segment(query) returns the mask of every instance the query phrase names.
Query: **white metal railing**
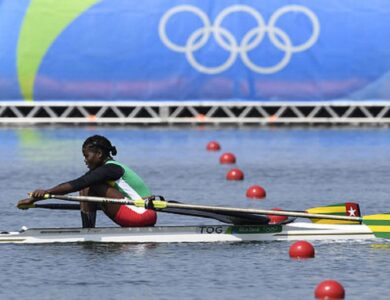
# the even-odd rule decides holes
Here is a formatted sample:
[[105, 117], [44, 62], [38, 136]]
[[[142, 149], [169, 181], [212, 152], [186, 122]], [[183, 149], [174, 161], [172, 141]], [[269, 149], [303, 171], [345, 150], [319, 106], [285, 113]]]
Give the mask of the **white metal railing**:
[[75, 102], [64, 101], [36, 102], [2, 101], [0, 105], [0, 125], [15, 124], [257, 124], [261, 125], [282, 124], [390, 124], [390, 101], [374, 102], [341, 101], [329, 102], [244, 102], [240, 101], [178, 102], [167, 101], [151, 102], [128, 101], [112, 102], [91, 101]]

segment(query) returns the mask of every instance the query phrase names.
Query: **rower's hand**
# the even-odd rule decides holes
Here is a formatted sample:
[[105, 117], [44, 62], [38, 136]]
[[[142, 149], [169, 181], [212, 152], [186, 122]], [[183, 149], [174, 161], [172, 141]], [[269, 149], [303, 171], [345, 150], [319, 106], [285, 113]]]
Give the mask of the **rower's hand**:
[[47, 190], [39, 189], [36, 190], [32, 192], [28, 195], [36, 200], [41, 200], [45, 198], [45, 194], [46, 195], [48, 194]]
[[153, 195], [151, 196], [145, 197], [143, 198], [144, 202], [144, 207], [147, 209], [157, 210], [156, 209], [155, 205], [153, 201], [161, 202], [165, 201], [164, 197], [159, 195]]
[[150, 209], [154, 210], [155, 209], [154, 205], [153, 200], [155, 200], [155, 196], [150, 196], [145, 198], [144, 199], [144, 205], [145, 209]]
[[26, 210], [34, 205], [35, 200], [32, 198], [28, 198], [26, 199], [25, 199], [18, 201], [17, 206], [17, 208]]

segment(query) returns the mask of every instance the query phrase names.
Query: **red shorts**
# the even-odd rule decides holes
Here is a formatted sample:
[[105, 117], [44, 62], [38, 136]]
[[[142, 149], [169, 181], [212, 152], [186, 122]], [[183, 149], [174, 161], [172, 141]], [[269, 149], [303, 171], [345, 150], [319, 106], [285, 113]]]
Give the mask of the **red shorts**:
[[142, 212], [138, 212], [129, 207], [125, 205], [121, 205], [115, 217], [115, 222], [122, 227], [139, 227], [152, 226], [156, 223], [157, 219], [157, 215], [155, 211], [150, 209], [147, 209]]

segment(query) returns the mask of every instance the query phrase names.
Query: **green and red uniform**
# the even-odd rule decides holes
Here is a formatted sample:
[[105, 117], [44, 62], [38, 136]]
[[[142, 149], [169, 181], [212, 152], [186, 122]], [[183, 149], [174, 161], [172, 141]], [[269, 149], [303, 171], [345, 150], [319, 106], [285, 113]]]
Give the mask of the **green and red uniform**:
[[[127, 166], [114, 160], [108, 160], [104, 165], [88, 172], [84, 175], [77, 179], [69, 182], [72, 187], [73, 191], [78, 191], [84, 188], [103, 183], [108, 184], [120, 192], [125, 197], [133, 200], [152, 195], [149, 189], [142, 179], [132, 170]], [[114, 221], [119, 225], [125, 227], [153, 226], [156, 222], [157, 218], [156, 212], [152, 210], [126, 205], [121, 205], [115, 217]]]

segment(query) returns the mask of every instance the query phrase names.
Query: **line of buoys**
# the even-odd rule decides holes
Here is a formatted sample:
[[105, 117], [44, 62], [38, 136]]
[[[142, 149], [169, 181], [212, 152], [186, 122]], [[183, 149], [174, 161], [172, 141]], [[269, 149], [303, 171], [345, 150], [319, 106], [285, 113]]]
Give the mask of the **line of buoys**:
[[[327, 279], [318, 284], [315, 290], [314, 294], [316, 299], [327, 300], [335, 300], [339, 299], [340, 300], [345, 298], [345, 290], [343, 286], [338, 282], [331, 279]], [[315, 250], [312, 244], [306, 241], [302, 240], [294, 243], [290, 246], [289, 251], [289, 256], [294, 259], [307, 259], [315, 257]]]
[[322, 281], [320, 284], [318, 284], [315, 290], [315, 295], [316, 299], [324, 299], [322, 300], [329, 299], [334, 299], [332, 300], [340, 299], [344, 299], [345, 297], [345, 291], [343, 286], [338, 282], [334, 280], [329, 279], [329, 280]]
[[[264, 199], [266, 196], [266, 192], [264, 188], [258, 185], [252, 185], [246, 190], [246, 194], [247, 198], [254, 199]], [[226, 179], [230, 181], [239, 181], [244, 180], [244, 173], [241, 169], [237, 168], [231, 168], [226, 174]], [[224, 152], [226, 153], [221, 154], [219, 160], [220, 164], [235, 164], [237, 161], [236, 157], [234, 153], [228, 152]], [[207, 143], [206, 149], [209, 151], [217, 151], [221, 150], [220, 142], [213, 140]]]
[[[336, 281], [332, 280], [325, 280], [318, 285], [315, 290], [315, 295], [316, 299], [344, 299], [345, 295], [345, 291], [342, 285]], [[306, 259], [315, 257], [315, 250], [312, 244], [303, 240], [302, 241], [298, 241], [292, 244], [289, 249], [289, 256], [294, 259]], [[250, 199], [264, 199], [266, 196], [266, 192], [264, 188], [258, 185], [251, 185], [246, 192], [246, 197]], [[226, 175], [226, 179], [230, 181], [244, 180], [244, 172], [238, 168], [231, 168]], [[220, 164], [235, 164], [237, 160], [235, 154], [228, 152], [224, 152], [219, 159]], [[268, 215], [269, 224], [278, 224], [287, 220], [288, 216]], [[208, 151], [217, 151], [221, 150], [220, 144], [216, 141], [210, 141], [206, 147]], [[272, 208], [272, 210], [283, 210], [280, 208]]]

